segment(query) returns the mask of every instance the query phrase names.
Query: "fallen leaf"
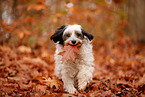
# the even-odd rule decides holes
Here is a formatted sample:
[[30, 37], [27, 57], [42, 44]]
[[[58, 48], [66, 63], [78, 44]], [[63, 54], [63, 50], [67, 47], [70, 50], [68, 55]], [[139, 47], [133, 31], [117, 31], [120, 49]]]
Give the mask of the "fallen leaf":
[[41, 55], [42, 59], [46, 61], [48, 63], [54, 63], [54, 58], [52, 56], [54, 55], [49, 53], [51, 52], [46, 51], [42, 51]]
[[18, 49], [19, 52], [24, 53], [31, 53], [32, 51], [33, 50], [29, 47], [23, 46], [19, 46]]
[[18, 84], [9, 83], [5, 83], [7, 84], [4, 84], [4, 86], [9, 87], [18, 87]]
[[24, 84], [20, 83], [19, 85], [21, 90], [27, 90], [32, 86]]
[[30, 74], [33, 78], [34, 79], [37, 77], [42, 76], [42, 73], [40, 73], [36, 70], [32, 71]]
[[68, 45], [63, 47], [64, 51], [65, 52], [62, 52], [59, 54], [63, 56], [62, 61], [64, 62], [71, 59], [74, 61], [76, 58], [76, 54], [79, 50], [78, 51], [78, 46], [79, 46], [81, 45], [73, 46]]
[[35, 58], [25, 57], [23, 59], [23, 63], [29, 63], [40, 66], [47, 67], [48, 67], [48, 65], [45, 61], [38, 57], [39, 58]]
[[13, 69], [9, 68], [4, 69], [7, 71], [8, 71], [11, 76], [14, 76], [15, 75], [17, 71]]
[[41, 84], [44, 84], [50, 87], [51, 89], [55, 87], [56, 89], [60, 89], [60, 87], [62, 83], [57, 79], [56, 78], [52, 79], [50, 77], [48, 78], [47, 78], [41, 81]]
[[[13, 87], [9, 87], [5, 86], [7, 87], [2, 87], [1, 90], [2, 90], [1, 93], [1, 95], [3, 90], [4, 92], [2, 93], [7, 93], [7, 94], [11, 93], [16, 89]], [[5, 95], [5, 97], [10, 97], [7, 95]]]
[[106, 91], [99, 96], [103, 97], [110, 97], [111, 95], [111, 90], [107, 91]]
[[47, 86], [39, 85], [36, 86], [36, 91], [43, 92], [44, 94], [47, 88]]
[[118, 80], [117, 83], [117, 85], [122, 85], [120, 84], [124, 85], [128, 85], [130, 87], [134, 87], [131, 85], [132, 84], [126, 81]]
[[141, 79], [140, 77], [140, 80], [136, 83], [136, 87], [141, 86], [139, 85], [145, 84], [145, 73]]
[[27, 80], [28, 79], [26, 79], [21, 76], [16, 76], [14, 77], [8, 77], [8, 81], [13, 82], [15, 82]]

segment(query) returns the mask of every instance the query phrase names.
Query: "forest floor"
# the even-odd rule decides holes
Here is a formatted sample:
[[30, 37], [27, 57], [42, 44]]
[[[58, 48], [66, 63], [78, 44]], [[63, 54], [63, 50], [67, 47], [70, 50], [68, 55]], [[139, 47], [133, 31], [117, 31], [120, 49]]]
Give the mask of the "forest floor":
[[87, 87], [85, 91], [81, 91], [77, 94], [69, 94], [63, 90], [63, 83], [55, 77], [54, 72], [54, 59], [53, 57], [54, 53], [54, 49], [50, 48], [47, 46], [39, 46], [32, 48], [24, 46], [14, 47], [4, 46], [0, 46], [0, 96], [2, 97], [17, 96], [15, 97], [24, 96], [40, 97], [38, 96], [47, 97], [59, 97], [61, 96], [66, 97], [77, 96], [82, 97], [86, 96], [89, 97], [100, 96], [104, 97], [119, 96], [130, 97], [141, 96], [145, 96], [145, 45], [139, 44], [135, 44], [129, 39], [121, 39], [123, 40], [109, 41], [101, 40], [93, 42], [94, 46], [95, 68], [94, 76], [92, 81]]

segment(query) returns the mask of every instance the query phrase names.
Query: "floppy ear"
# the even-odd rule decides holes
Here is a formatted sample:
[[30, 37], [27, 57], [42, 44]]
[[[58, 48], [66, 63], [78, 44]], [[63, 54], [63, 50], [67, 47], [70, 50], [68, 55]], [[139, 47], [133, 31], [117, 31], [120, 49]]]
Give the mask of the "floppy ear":
[[87, 36], [90, 41], [95, 37], [93, 35], [88, 33], [83, 29], [82, 30], [82, 34], [86, 36], [86, 38]]
[[59, 41], [59, 44], [63, 44], [63, 40], [62, 36], [65, 29], [66, 25], [64, 25], [62, 26], [56, 30], [54, 34], [51, 36], [51, 41], [52, 39], [55, 43]]

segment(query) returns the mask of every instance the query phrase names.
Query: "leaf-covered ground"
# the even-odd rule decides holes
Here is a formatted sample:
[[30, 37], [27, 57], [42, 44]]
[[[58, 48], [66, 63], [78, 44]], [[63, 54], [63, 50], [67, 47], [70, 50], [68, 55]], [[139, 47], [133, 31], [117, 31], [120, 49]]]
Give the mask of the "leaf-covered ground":
[[47, 97], [57, 97], [61, 96], [65, 97], [72, 96], [77, 96], [82, 97], [86, 96], [88, 97], [101, 96], [105, 97], [106, 96], [110, 97], [111, 96], [123, 96], [130, 97], [141, 96], [145, 96], [145, 46], [140, 44], [133, 44], [130, 39], [126, 38], [121, 40], [111, 41], [105, 41], [99, 40], [92, 43], [95, 44], [94, 48], [95, 66], [95, 70], [93, 80], [88, 86], [85, 91], [81, 91], [77, 94], [69, 94], [63, 90], [63, 83], [55, 77], [54, 72], [54, 60], [53, 58], [54, 50], [48, 46], [39, 46], [32, 48], [24, 46], [14, 47], [0, 46], [0, 96], [4, 97], [7, 96], [30, 96], [34, 97], [35, 96], [40, 97], [38, 96]]

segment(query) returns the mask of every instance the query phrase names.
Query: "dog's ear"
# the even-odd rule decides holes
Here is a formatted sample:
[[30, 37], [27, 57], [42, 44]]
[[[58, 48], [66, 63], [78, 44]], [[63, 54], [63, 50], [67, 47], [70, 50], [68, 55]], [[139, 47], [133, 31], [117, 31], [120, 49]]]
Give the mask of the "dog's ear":
[[62, 36], [65, 29], [66, 25], [64, 25], [62, 26], [55, 31], [55, 32], [51, 37], [51, 41], [52, 39], [55, 43], [58, 42], [60, 43], [58, 44], [63, 44], [63, 40]]
[[95, 37], [93, 35], [88, 33], [83, 29], [82, 30], [82, 34], [86, 36], [86, 38], [87, 36], [90, 41]]

